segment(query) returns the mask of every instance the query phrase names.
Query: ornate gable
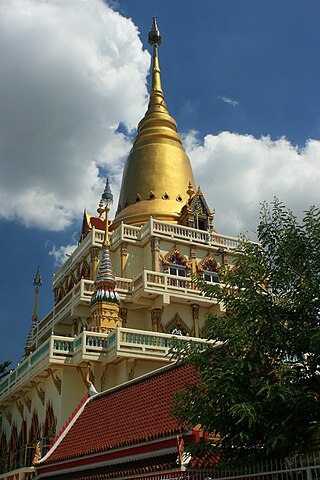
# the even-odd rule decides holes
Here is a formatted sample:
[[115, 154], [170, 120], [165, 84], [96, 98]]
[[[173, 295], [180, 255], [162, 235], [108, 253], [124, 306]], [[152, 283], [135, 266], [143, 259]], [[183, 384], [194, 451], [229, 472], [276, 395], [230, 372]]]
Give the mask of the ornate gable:
[[167, 266], [172, 265], [183, 266], [191, 270], [191, 266], [189, 261], [188, 260], [177, 247], [178, 246], [175, 246], [163, 257], [162, 261], [163, 265]]
[[188, 190], [187, 191], [189, 198], [187, 202], [183, 207], [179, 218], [178, 223], [192, 228], [196, 228], [202, 230], [213, 230], [213, 220], [215, 211], [210, 211], [209, 207], [201, 190], [199, 186], [196, 194], [194, 191], [191, 182], [189, 182]]
[[165, 332], [168, 333], [179, 335], [188, 335], [190, 334], [190, 330], [188, 326], [186, 324], [181, 318], [178, 312], [174, 316], [168, 323], [165, 327]]
[[201, 272], [209, 271], [212, 272], [217, 272], [218, 266], [217, 262], [215, 260], [211, 255], [207, 255], [207, 256], [203, 258], [200, 262], [198, 266], [198, 271]]

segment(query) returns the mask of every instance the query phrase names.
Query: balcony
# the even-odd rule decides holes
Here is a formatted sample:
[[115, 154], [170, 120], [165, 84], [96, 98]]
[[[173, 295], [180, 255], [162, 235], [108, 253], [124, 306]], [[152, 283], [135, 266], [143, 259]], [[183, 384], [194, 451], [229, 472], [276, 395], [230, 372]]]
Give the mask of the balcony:
[[234, 237], [221, 235], [215, 232], [210, 232], [179, 225], [156, 220], [151, 217], [149, 221], [144, 225], [139, 227], [122, 224], [112, 233], [111, 243], [111, 247], [116, 247], [119, 242], [126, 241], [145, 243], [150, 236], [155, 236], [166, 239], [173, 239], [183, 243], [204, 245], [212, 247], [223, 248], [227, 250], [233, 250], [237, 248], [238, 244], [238, 239]]
[[215, 342], [203, 339], [185, 336], [177, 336], [169, 334], [122, 328], [118, 328], [107, 334], [85, 331], [75, 337], [68, 337], [52, 335], [37, 349], [3, 379], [0, 384], [0, 401], [7, 399], [16, 392], [27, 386], [38, 377], [44, 375], [46, 369], [53, 366], [78, 366], [84, 361], [91, 361], [109, 363], [117, 362], [122, 358], [134, 358], [170, 361], [169, 352], [171, 348], [179, 348], [183, 349], [186, 342], [192, 341], [198, 345], [200, 349], [206, 349]]
[[[67, 317], [72, 318], [72, 313], [78, 306], [85, 305], [89, 306], [90, 304], [91, 296], [94, 290], [94, 282], [91, 280], [82, 279], [78, 284], [74, 286], [72, 290], [38, 323], [36, 334], [36, 338], [43, 338], [49, 335], [51, 331], [54, 331], [55, 326], [59, 324], [61, 320]], [[130, 294], [132, 289], [132, 280], [116, 277], [116, 288], [121, 298], [123, 298]]]
[[[133, 243], [145, 244], [151, 236], [156, 236], [165, 239], [172, 239], [186, 244], [205, 245], [209, 247], [222, 248], [233, 251], [238, 245], [238, 239], [230, 236], [221, 235], [215, 232], [210, 232], [196, 229], [175, 224], [167, 223], [152, 218], [144, 225], [140, 227], [122, 224], [114, 231], [110, 233], [111, 239], [111, 249], [117, 248], [122, 241]], [[77, 264], [87, 255], [91, 247], [101, 247], [104, 237], [104, 232], [93, 228], [91, 231], [56, 273], [53, 278], [53, 288], [63, 280], [66, 274], [74, 269]]]
[[132, 281], [132, 294], [135, 299], [142, 297], [154, 298], [157, 296], [166, 294], [172, 297], [178, 302], [180, 298], [181, 303], [185, 303], [187, 297], [187, 301], [193, 300], [205, 306], [209, 304], [216, 303], [214, 298], [205, 297], [201, 290], [194, 283], [190, 277], [178, 277], [174, 275], [146, 270], [145, 270]]

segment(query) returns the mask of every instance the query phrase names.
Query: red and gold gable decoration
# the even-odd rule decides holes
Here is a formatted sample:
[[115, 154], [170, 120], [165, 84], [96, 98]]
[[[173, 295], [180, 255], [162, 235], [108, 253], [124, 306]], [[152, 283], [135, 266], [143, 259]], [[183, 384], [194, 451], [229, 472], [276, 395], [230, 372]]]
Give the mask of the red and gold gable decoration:
[[186, 269], [191, 269], [191, 266], [189, 261], [188, 260], [177, 247], [178, 246], [174, 246], [163, 258], [162, 261], [163, 265], [169, 266], [170, 265], [182, 266], [188, 268]]
[[217, 263], [213, 257], [209, 255], [208, 255], [202, 259], [197, 268], [199, 272], [217, 272], [218, 268], [218, 264]]

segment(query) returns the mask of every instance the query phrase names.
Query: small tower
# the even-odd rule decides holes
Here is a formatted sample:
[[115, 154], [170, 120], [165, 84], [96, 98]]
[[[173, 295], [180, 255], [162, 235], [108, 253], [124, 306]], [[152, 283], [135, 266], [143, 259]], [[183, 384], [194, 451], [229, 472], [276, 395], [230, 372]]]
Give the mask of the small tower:
[[113, 198], [108, 179], [102, 197], [100, 204], [105, 203], [105, 236], [102, 248], [102, 257], [99, 266], [97, 276], [95, 282], [95, 291], [92, 296], [91, 301], [91, 313], [90, 326], [92, 331], [104, 333], [112, 330], [117, 326], [121, 326], [122, 324], [119, 314], [119, 304], [120, 300], [119, 295], [114, 289], [116, 284], [115, 275], [112, 266], [109, 248], [109, 221], [108, 217]]
[[33, 286], [35, 287], [35, 291], [34, 306], [32, 318], [32, 324], [26, 341], [25, 350], [26, 355], [28, 355], [36, 348], [33, 344], [34, 333], [35, 333], [37, 327], [38, 319], [37, 309], [38, 303], [39, 287], [43, 286], [42, 285], [42, 281], [40, 273], [40, 267], [39, 264], [33, 281]]

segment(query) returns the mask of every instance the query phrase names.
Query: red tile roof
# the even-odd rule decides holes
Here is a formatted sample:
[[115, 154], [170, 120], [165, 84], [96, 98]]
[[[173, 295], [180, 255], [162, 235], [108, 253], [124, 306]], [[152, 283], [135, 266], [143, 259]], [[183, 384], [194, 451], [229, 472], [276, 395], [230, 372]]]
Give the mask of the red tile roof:
[[194, 382], [196, 377], [193, 367], [174, 364], [111, 390], [102, 393], [90, 399], [79, 416], [64, 437], [47, 457], [39, 466], [92, 454], [99, 453], [183, 432], [183, 428], [170, 413], [173, 403], [173, 394], [183, 388], [186, 384]]

